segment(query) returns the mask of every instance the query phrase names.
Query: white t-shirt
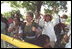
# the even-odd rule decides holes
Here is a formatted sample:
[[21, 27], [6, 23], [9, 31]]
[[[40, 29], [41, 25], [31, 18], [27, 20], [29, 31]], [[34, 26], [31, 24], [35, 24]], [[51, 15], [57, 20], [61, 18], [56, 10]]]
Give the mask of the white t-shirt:
[[45, 22], [44, 28], [43, 29], [42, 34], [48, 35], [50, 37], [50, 41], [55, 41], [56, 43], [57, 40], [56, 35], [54, 31], [54, 27], [52, 23], [53, 22]]

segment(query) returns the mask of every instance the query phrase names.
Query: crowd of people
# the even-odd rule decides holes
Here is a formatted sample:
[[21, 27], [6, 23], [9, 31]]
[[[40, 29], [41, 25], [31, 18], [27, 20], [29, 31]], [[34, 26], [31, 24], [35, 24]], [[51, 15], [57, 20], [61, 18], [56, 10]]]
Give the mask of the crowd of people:
[[[5, 34], [20, 40], [34, 44], [45, 48], [71, 48], [71, 24], [69, 28], [68, 25], [65, 24], [65, 20], [69, 17], [66, 15], [62, 15], [62, 17], [59, 16], [59, 19], [54, 21], [53, 23], [52, 19], [53, 21], [53, 16], [49, 14], [41, 15], [40, 16], [37, 22], [36, 20], [35, 22], [34, 17], [34, 16], [32, 12], [27, 12], [26, 17], [27, 18], [21, 21], [20, 18], [20, 14], [18, 13], [13, 14], [13, 17], [12, 17], [7, 20], [2, 16], [4, 15], [1, 15], [1, 33]], [[56, 22], [57, 21], [59, 22]]]

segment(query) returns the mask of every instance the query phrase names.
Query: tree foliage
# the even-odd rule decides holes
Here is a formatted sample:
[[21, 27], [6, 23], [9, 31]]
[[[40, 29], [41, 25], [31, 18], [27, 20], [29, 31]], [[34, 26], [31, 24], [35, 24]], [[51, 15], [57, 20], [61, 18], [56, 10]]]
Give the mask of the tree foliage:
[[[60, 10], [64, 10], [63, 11], [67, 9], [66, 5], [67, 3], [67, 1], [5, 1], [1, 2], [1, 3], [5, 2], [10, 3], [11, 7], [13, 7], [18, 9], [19, 8], [25, 8], [29, 11], [30, 9], [34, 14], [36, 12], [37, 15], [35, 16], [38, 16], [40, 12], [41, 6], [43, 6], [47, 5], [48, 8], [45, 8], [45, 12], [48, 13], [52, 13], [50, 14], [54, 13], [58, 13]], [[52, 10], [48, 9], [51, 8], [52, 8]]]

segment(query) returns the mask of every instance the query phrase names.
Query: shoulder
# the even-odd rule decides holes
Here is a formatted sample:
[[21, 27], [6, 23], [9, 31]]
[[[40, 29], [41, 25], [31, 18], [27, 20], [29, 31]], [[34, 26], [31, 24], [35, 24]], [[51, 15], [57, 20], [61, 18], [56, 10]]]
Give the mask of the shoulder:
[[31, 24], [38, 25], [36, 24], [38, 23], [34, 22]]
[[14, 26], [14, 23], [12, 23], [9, 25], [10, 27]]
[[38, 23], [33, 22], [32, 25], [36, 27], [40, 26], [37, 24]]
[[31, 23], [34, 24], [38, 24], [35, 22]]
[[20, 23], [23, 25], [24, 25], [27, 23], [25, 22]]
[[9, 24], [12, 25], [14, 25], [14, 23]]

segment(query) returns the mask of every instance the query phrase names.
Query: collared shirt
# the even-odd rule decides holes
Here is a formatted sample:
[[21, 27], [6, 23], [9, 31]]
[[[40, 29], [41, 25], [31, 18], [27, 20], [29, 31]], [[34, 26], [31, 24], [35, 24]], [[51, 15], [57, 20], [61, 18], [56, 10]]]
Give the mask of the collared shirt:
[[44, 28], [43, 29], [42, 34], [48, 35], [50, 37], [50, 41], [55, 41], [56, 43], [57, 39], [54, 31], [54, 27], [52, 23], [53, 22], [45, 22]]

